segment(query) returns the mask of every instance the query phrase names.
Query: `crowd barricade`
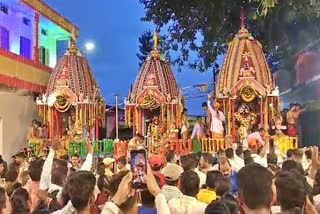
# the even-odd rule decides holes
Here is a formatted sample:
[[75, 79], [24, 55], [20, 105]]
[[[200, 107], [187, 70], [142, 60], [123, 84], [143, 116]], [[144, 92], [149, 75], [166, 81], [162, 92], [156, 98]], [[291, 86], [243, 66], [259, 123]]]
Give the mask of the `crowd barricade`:
[[86, 156], [87, 154], [87, 152], [84, 146], [84, 145], [83, 141], [79, 141], [75, 142], [70, 142], [68, 145], [68, 155], [69, 157], [74, 154], [78, 154], [80, 156]]
[[177, 139], [175, 140], [171, 140], [170, 143], [170, 150], [174, 150], [177, 155], [183, 155], [190, 154], [192, 151], [192, 142], [189, 138], [188, 140]]
[[124, 156], [126, 157], [127, 156], [128, 146], [128, 142], [126, 141], [116, 141], [118, 142], [114, 142], [114, 158], [117, 159]]
[[34, 143], [36, 142], [29, 141], [28, 143], [28, 147], [29, 146], [31, 150], [31, 154], [37, 156], [39, 156], [39, 152], [40, 148], [39, 150], [40, 144], [38, 143]]
[[178, 155], [184, 155], [188, 154], [192, 152], [192, 142], [190, 139], [186, 140], [178, 139], [171, 139], [169, 143], [170, 144], [162, 145], [149, 145], [147, 148], [149, 154], [160, 155], [165, 155], [169, 150], [173, 150]]
[[[103, 140], [97, 140], [92, 142], [93, 149], [94, 155], [100, 155], [113, 154], [113, 140], [109, 139], [105, 139]], [[84, 141], [78, 141], [76, 142], [70, 142], [68, 145], [68, 155], [77, 154], [80, 156], [86, 156], [87, 154], [87, 152], [84, 145]]]
[[201, 139], [201, 146], [202, 152], [205, 152], [213, 154], [218, 152], [221, 148], [221, 150], [225, 150], [226, 148], [225, 142], [224, 138], [203, 138], [205, 139]]
[[289, 149], [293, 149], [298, 148], [298, 137], [282, 136], [281, 137], [275, 138], [275, 142], [277, 142], [279, 150], [280, 153], [282, 154], [286, 154], [286, 153]]
[[109, 139], [103, 139], [105, 140], [101, 140], [93, 141], [92, 143], [95, 155], [99, 155], [112, 154], [114, 152], [113, 143], [114, 143], [113, 140]]

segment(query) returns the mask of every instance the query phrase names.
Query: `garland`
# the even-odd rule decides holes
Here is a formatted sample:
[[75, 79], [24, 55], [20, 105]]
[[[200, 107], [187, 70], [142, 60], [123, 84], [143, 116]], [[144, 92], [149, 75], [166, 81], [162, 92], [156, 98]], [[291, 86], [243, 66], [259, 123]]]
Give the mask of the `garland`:
[[60, 112], [66, 112], [68, 110], [71, 105], [71, 104], [70, 100], [63, 96], [57, 96], [56, 101], [54, 104], [55, 108]]
[[239, 93], [243, 101], [249, 103], [253, 101], [256, 97], [257, 96], [257, 92], [249, 86], [246, 86], [242, 88]]

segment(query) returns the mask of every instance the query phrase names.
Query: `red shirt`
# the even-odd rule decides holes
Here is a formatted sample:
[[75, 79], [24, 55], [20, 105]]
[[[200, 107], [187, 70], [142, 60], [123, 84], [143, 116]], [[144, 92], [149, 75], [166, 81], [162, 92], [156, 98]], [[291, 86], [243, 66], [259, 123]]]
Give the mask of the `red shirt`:
[[153, 172], [154, 176], [157, 176], [155, 177], [159, 178], [160, 182], [159, 185], [161, 189], [165, 184], [165, 178], [164, 174], [163, 174], [160, 172]]
[[101, 213], [101, 209], [100, 211], [99, 208], [95, 205], [91, 205], [90, 210], [90, 214], [100, 214]]
[[100, 192], [97, 196], [97, 198], [95, 204], [97, 206], [104, 205], [108, 200], [108, 195], [106, 193]]

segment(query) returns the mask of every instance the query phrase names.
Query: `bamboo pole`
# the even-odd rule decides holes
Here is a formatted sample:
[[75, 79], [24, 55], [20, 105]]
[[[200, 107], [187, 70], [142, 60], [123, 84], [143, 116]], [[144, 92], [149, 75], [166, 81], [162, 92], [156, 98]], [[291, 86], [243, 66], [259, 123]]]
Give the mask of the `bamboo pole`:
[[264, 127], [265, 131], [268, 131], [268, 123], [269, 121], [268, 122], [269, 107], [268, 102], [268, 98], [266, 95], [265, 99], [264, 108]]

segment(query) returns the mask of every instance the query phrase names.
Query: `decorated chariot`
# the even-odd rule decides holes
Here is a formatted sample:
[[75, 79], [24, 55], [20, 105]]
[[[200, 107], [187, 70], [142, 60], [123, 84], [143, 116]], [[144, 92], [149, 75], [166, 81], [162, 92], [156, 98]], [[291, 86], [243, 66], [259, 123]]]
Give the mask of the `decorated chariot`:
[[[282, 126], [281, 107], [279, 92], [271, 73], [260, 43], [251, 36], [249, 32], [245, 27], [244, 22], [244, 17], [242, 17], [240, 30], [232, 41], [228, 45], [228, 49], [223, 62], [216, 84], [214, 95], [216, 101], [221, 104], [221, 110], [226, 116], [225, 126], [226, 128], [225, 132], [226, 136], [232, 136], [235, 142], [241, 143], [246, 139], [249, 134], [259, 130], [264, 129], [266, 133], [272, 133], [275, 145], [279, 145], [279, 150], [284, 153], [286, 150], [297, 146], [297, 138], [284, 135], [281, 130], [287, 128]], [[208, 138], [202, 140], [203, 144], [210, 144], [211, 152], [215, 152], [219, 149], [224, 147], [224, 139], [212, 139]]]
[[[133, 128], [133, 133], [139, 141], [131, 141], [131, 145], [138, 144], [143, 144], [143, 147], [147, 147], [151, 153], [156, 153], [163, 152], [162, 150], [176, 149], [178, 152], [182, 152], [177, 148], [185, 149], [183, 143], [179, 141], [178, 136], [182, 121], [181, 115], [183, 111], [183, 99], [181, 91], [178, 87], [169, 63], [160, 53], [157, 46], [158, 40], [157, 33], [154, 33], [154, 42], [153, 49], [141, 67], [133, 86], [125, 102], [125, 121], [128, 126]], [[190, 143], [188, 147], [192, 147]], [[186, 142], [186, 147], [188, 146]]]
[[[85, 150], [83, 144], [84, 140], [89, 139], [94, 142], [95, 152], [98, 153], [110, 147], [110, 141], [99, 141], [99, 127], [104, 127], [105, 113], [105, 104], [100, 94], [99, 88], [94, 78], [86, 59], [76, 47], [75, 37], [71, 37], [68, 49], [64, 55], [60, 57], [56, 66], [53, 70], [48, 83], [46, 93], [37, 98], [36, 102], [38, 107], [39, 114], [43, 124], [47, 125], [47, 138], [51, 141], [54, 139], [58, 139], [62, 147], [57, 153], [58, 158], [75, 153], [85, 156]], [[35, 148], [36, 153], [41, 153], [42, 148], [39, 142], [32, 140], [28, 143]]]

